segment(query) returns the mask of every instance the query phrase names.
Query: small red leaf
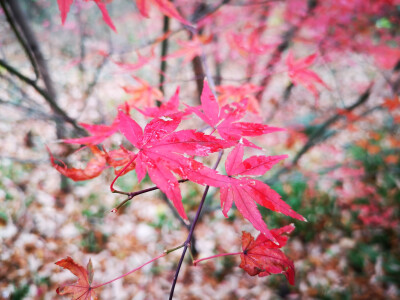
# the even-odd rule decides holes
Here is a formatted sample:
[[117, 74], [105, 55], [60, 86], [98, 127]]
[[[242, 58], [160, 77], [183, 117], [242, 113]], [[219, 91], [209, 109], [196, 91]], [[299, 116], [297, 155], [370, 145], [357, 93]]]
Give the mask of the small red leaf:
[[180, 15], [178, 11], [175, 7], [173, 3], [168, 0], [136, 0], [136, 5], [141, 15], [147, 18], [149, 18], [149, 2], [153, 2], [153, 5], [157, 6], [160, 11], [165, 15], [171, 18], [173, 18], [186, 25], [191, 26], [191, 24]]
[[62, 24], [64, 25], [66, 19], [71, 6], [73, 2], [73, 0], [57, 0], [58, 6], [60, 11]]
[[[94, 147], [91, 147], [92, 152], [94, 153], [95, 157], [90, 160], [87, 165], [85, 169], [72, 168], [68, 168], [62, 160], [55, 159], [49, 149], [47, 149], [49, 153], [52, 166], [63, 175], [75, 181], [82, 181], [91, 179], [99, 176], [106, 167], [106, 159], [98, 149]], [[57, 161], [62, 164], [57, 164], [56, 161]]]
[[102, 14], [104, 22], [115, 32], [117, 32], [116, 28], [111, 19], [109, 15], [105, 4], [101, 2], [95, 1]]
[[93, 270], [91, 261], [90, 259], [86, 269], [82, 266], [73, 261], [71, 257], [66, 258], [56, 262], [55, 264], [65, 269], [67, 269], [76, 276], [78, 277], [78, 281], [72, 284], [66, 284], [58, 287], [56, 291], [58, 295], [72, 294], [72, 300], [84, 299], [87, 300], [98, 300], [93, 288], [91, 286], [93, 278]]
[[289, 233], [294, 230], [294, 225], [290, 225], [275, 230], [271, 230], [271, 232], [278, 244], [273, 243], [262, 234], [260, 234], [255, 241], [249, 232], [242, 231], [242, 246], [243, 252], [241, 255], [241, 261], [240, 268], [244, 269], [249, 275], [253, 276], [257, 275], [261, 277], [267, 276], [273, 274], [279, 274], [281, 273], [285, 275], [291, 285], [294, 285], [295, 279], [295, 271], [293, 262], [278, 248], [284, 246], [288, 237], [281, 234]]
[[304, 86], [311, 92], [317, 100], [319, 95], [316, 85], [317, 83], [323, 86], [328, 89], [329, 88], [321, 78], [314, 72], [308, 69], [314, 62], [318, 54], [313, 54], [304, 58], [300, 59], [296, 61], [294, 60], [293, 53], [290, 51], [287, 57], [286, 63], [288, 67], [289, 72], [289, 76], [292, 81], [294, 85], [300, 84]]

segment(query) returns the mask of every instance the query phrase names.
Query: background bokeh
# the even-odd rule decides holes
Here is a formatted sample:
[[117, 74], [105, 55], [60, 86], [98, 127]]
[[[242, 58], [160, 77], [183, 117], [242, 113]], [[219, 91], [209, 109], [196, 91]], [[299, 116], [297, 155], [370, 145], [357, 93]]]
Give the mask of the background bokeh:
[[[276, 166], [263, 177], [294, 209], [309, 220], [305, 223], [259, 208], [270, 229], [294, 223], [296, 227], [283, 251], [295, 262], [297, 284], [290, 286], [282, 274], [261, 278], [248, 276], [239, 266], [239, 257], [222, 257], [193, 266], [186, 258], [175, 292], [176, 299], [398, 299], [400, 280], [399, 216], [400, 190], [400, 23], [400, 2], [395, 0], [287, 1], [234, 0], [230, 1], [172, 1], [183, 17], [197, 24], [197, 35], [192, 33], [175, 19], [164, 16], [153, 0], [149, 20], [140, 15], [133, 0], [105, 1], [118, 33], [113, 32], [103, 21], [101, 13], [93, 2], [75, 1], [63, 27], [56, 1], [0, 1], [0, 171], [0, 299], [56, 299], [56, 286], [75, 277], [53, 263], [69, 255], [84, 266], [91, 257], [95, 271], [95, 282], [105, 282], [132, 269], [186, 240], [187, 232], [158, 191], [136, 197], [115, 215], [109, 211], [124, 199], [108, 190], [115, 173], [110, 168], [93, 180], [76, 182], [61, 176], [50, 164], [46, 145], [56, 157], [77, 168], [83, 168], [93, 155], [89, 150], [61, 143], [60, 139], [83, 136], [76, 123], [111, 124], [117, 113], [117, 106], [126, 102], [141, 108], [156, 105], [156, 100], [169, 99], [180, 85], [180, 103], [197, 106], [203, 78], [207, 76], [215, 88], [220, 102], [232, 102], [249, 97], [248, 120], [288, 129], [254, 140], [267, 155], [288, 154], [290, 159]], [[226, 252], [240, 252], [241, 230], [258, 233], [234, 208], [226, 219], [221, 212], [218, 192], [212, 188], [201, 221], [196, 228], [196, 248], [199, 258]], [[174, 252], [137, 272], [102, 288], [99, 292], [101, 299], [167, 299], [180, 253]], [[194, 216], [204, 187], [186, 182], [182, 187], [184, 206], [191, 220]], [[127, 191], [136, 191], [153, 185], [148, 178], [138, 185], [135, 173], [130, 173], [117, 180], [118, 188]], [[117, 148], [121, 143], [129, 147], [120, 134], [104, 142], [106, 149]], [[316, 58], [303, 66], [290, 66], [289, 55], [297, 62], [314, 54]], [[203, 126], [199, 119], [193, 118], [185, 121], [196, 129]], [[142, 125], [148, 121], [140, 113], [132, 112], [132, 116]], [[40, 48], [41, 61], [36, 50], [32, 61], [27, 53], [36, 45]], [[35, 60], [40, 69], [37, 81], [34, 70]], [[41, 62], [46, 65], [47, 83]], [[206, 163], [213, 164], [214, 155]], [[161, 52], [167, 43], [167, 53]]]

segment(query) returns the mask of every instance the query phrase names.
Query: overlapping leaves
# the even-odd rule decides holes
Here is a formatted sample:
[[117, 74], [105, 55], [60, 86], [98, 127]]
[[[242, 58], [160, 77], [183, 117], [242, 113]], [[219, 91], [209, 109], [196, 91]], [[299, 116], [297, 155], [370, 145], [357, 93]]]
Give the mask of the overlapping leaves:
[[141, 127], [131, 118], [120, 110], [119, 116], [120, 124], [120, 129], [124, 136], [139, 150], [135, 159], [136, 165], [136, 171], [139, 182], [143, 179], [147, 172], [152, 180], [167, 196], [172, 201], [178, 212], [183, 218], [188, 219], [183, 208], [181, 195], [178, 181], [173, 174], [174, 172], [184, 178], [187, 178], [201, 184], [217, 186], [223, 185], [224, 177], [218, 174], [213, 170], [192, 159], [186, 157], [183, 155], [196, 156], [206, 156], [209, 154], [231, 146], [231, 143], [216, 138], [194, 130], [187, 130], [175, 131], [181, 121], [183, 114], [177, 113], [166, 116], [155, 118], [147, 124], [143, 131]]
[[279, 228], [271, 230], [271, 234], [276, 242], [276, 243], [271, 242], [264, 234], [259, 234], [255, 241], [249, 232], [242, 231], [242, 248], [243, 252], [240, 256], [241, 260], [240, 268], [244, 269], [249, 275], [262, 277], [274, 274], [279, 274], [281, 273], [285, 275], [291, 285], [294, 285], [295, 279], [295, 270], [293, 262], [279, 249], [285, 245], [288, 238], [285, 234], [291, 233], [295, 228], [293, 224]]

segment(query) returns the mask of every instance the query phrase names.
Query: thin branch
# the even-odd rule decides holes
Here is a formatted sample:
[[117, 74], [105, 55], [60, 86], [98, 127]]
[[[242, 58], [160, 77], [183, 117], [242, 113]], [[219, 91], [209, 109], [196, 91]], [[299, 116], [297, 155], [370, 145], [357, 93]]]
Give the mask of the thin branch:
[[[27, 22], [25, 16], [20, 7], [19, 1], [6, 0], [11, 10], [15, 22], [21, 30], [21, 34], [24, 38], [33, 56], [38, 68], [39, 73], [43, 81], [45, 88], [45, 92], [36, 85], [37, 84], [32, 85], [32, 80], [25, 81], [36, 89], [45, 99], [53, 111], [65, 121], [71, 124], [78, 132], [86, 133], [75, 121], [75, 120], [68, 116], [66, 112], [57, 105], [57, 94], [52, 81], [50, 74], [48, 70], [47, 63], [41, 51], [40, 46], [33, 31]], [[56, 122], [57, 128], [57, 134], [59, 138], [62, 138], [63, 126], [58, 122]], [[27, 78], [25, 76], [19, 78], [23, 81], [23, 77]], [[20, 72], [14, 72], [13, 74], [19, 76], [15, 74]]]
[[[184, 248], [179, 262], [176, 270], [172, 286], [171, 287], [170, 293], [169, 300], [172, 300], [176, 284], [182, 264], [187, 250], [190, 245], [194, 231], [196, 225], [198, 221], [201, 214], [202, 209], [205, 202], [206, 198], [209, 188], [208, 184], [205, 189], [195, 217], [192, 223], [191, 224], [190, 231], [186, 240], [184, 244]], [[220, 151], [219, 154], [218, 158], [213, 168], [215, 170], [218, 166], [221, 160], [224, 151]]]
[[50, 116], [44, 112], [33, 108], [22, 105], [20, 103], [16, 103], [11, 101], [7, 101], [0, 98], [0, 104], [13, 106], [21, 110], [26, 112], [26, 113], [35, 115], [35, 118], [41, 117], [42, 119], [53, 120], [54, 120], [54, 117]]
[[154, 258], [140, 266], [120, 276], [116, 278], [101, 284], [99, 284], [95, 286], [91, 287], [91, 289], [95, 289], [100, 287], [111, 283], [122, 278], [127, 276], [149, 264], [160, 258], [161, 258], [167, 255], [168, 253], [165, 252], [160, 255]]
[[[128, 193], [123, 192], [115, 190], [112, 192], [115, 193], [124, 194], [128, 196], [128, 198], [122, 202], [116, 207], [112, 210], [116, 212], [119, 209], [129, 201], [133, 199], [135, 197], [142, 194], [159, 189], [159, 187], [155, 186], [150, 188], [149, 188], [134, 192]], [[180, 183], [186, 182], [189, 180], [187, 179], [183, 179], [178, 181]]]
[[12, 15], [11, 17], [11, 13], [7, 7], [6, 1], [4, 0], [0, 0], [0, 5], [4, 12], [6, 16], [7, 21], [11, 27], [12, 30], [17, 38], [18, 41], [22, 47], [31, 64], [34, 71], [35, 76], [35, 80], [36, 82], [39, 78], [39, 73], [38, 69], [37, 64], [32, 54], [31, 50], [26, 43], [26, 42], [21, 35], [14, 21], [14, 19]]
[[[299, 150], [289, 166], [284, 167], [277, 172], [268, 182], [272, 182], [276, 180], [280, 175], [289, 171], [290, 167], [295, 166], [304, 154], [308, 152], [312, 148], [316, 145], [325, 140], [326, 140], [325, 133], [330, 127], [332, 125], [342, 118], [345, 117], [342, 112], [337, 112], [337, 113], [321, 124], [318, 127], [310, 136], [307, 141], [300, 150]], [[346, 112], [350, 112], [364, 103], [368, 100], [370, 96], [373, 83], [371, 83], [368, 88], [363, 94], [359, 96], [358, 100], [350, 106], [344, 109]]]
[[[167, 69], [167, 61], [163, 58], [167, 56], [169, 43], [169, 38], [167, 37], [162, 41], [160, 59], [161, 59], [159, 83], [160, 89], [160, 90], [164, 95], [164, 88], [165, 76]], [[163, 36], [169, 31], [170, 27], [170, 19], [169, 17], [165, 15], [163, 19]], [[161, 101], [157, 101], [157, 105], [161, 105]]]
[[196, 266], [199, 262], [211, 259], [218, 257], [226, 256], [230, 256], [243, 254], [243, 252], [237, 252], [235, 253], [223, 253], [219, 254], [204, 258], [195, 260], [193, 262], [194, 265]]
[[8, 72], [17, 77], [22, 81], [33, 87], [48, 103], [52, 110], [65, 120], [67, 122], [71, 124], [75, 129], [81, 131], [79, 132], [84, 132], [84, 130], [77, 124], [75, 120], [68, 116], [66, 112], [58, 106], [59, 105], [55, 102], [53, 100], [46, 91], [39, 87], [35, 81], [29, 78], [22, 74], [17, 70], [6, 62], [4, 60], [0, 59], [0, 66], [4, 67]]

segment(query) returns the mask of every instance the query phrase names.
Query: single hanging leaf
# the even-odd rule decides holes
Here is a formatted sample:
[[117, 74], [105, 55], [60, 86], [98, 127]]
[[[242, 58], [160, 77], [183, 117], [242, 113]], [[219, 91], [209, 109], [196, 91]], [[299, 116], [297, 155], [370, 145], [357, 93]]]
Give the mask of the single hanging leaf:
[[295, 270], [293, 261], [286, 257], [286, 255], [279, 249], [285, 245], [288, 238], [283, 234], [290, 234], [295, 228], [293, 224], [281, 228], [272, 230], [270, 231], [277, 243], [273, 243], [262, 234], [259, 234], [256, 240], [252, 237], [250, 233], [243, 231], [242, 234], [242, 248], [243, 252], [240, 256], [241, 260], [240, 268], [244, 269], [249, 275], [262, 277], [274, 274], [284, 274], [291, 285], [294, 285], [295, 281]]
[[177, 43], [180, 47], [181, 48], [172, 53], [162, 58], [164, 60], [169, 60], [173, 58], [181, 57], [185, 58], [183, 60], [183, 64], [186, 64], [190, 62], [197, 56], [201, 56], [202, 54], [202, 47], [205, 47], [203, 46], [212, 42], [212, 35], [208, 36], [201, 36], [195, 35], [191, 40], [187, 41], [177, 41]]
[[228, 218], [227, 214], [234, 202], [242, 216], [250, 221], [254, 227], [266, 236], [270, 240], [276, 242], [274, 235], [269, 230], [257, 208], [257, 204], [265, 207], [271, 210], [279, 212], [305, 222], [305, 218], [292, 210], [290, 206], [281, 199], [280, 195], [273, 190], [266, 184], [258, 180], [254, 180], [251, 176], [261, 176], [274, 165], [283, 159], [287, 158], [287, 155], [271, 156], [253, 156], [243, 161], [244, 145], [240, 143], [230, 152], [226, 160], [225, 165], [226, 172], [229, 177], [229, 184], [221, 188], [220, 193], [221, 206], [224, 216]]
[[57, 0], [58, 5], [60, 12], [62, 24], [63, 26], [65, 22], [71, 6], [73, 2], [73, 0]]
[[[107, 11], [105, 3], [108, 3], [112, 1], [110, 0], [91, 0], [92, 1], [96, 3], [102, 14], [104, 22], [114, 31], [117, 32], [115, 27]], [[57, 0], [57, 1], [61, 16], [62, 25], [64, 25], [66, 19], [73, 1], [74, 0]], [[90, 1], [90, 0], [84, 0], [87, 2]]]
[[[72, 168], [68, 168], [63, 161], [54, 158], [52, 154], [48, 148], [47, 149], [50, 156], [51, 163], [53, 167], [63, 175], [75, 181], [82, 181], [92, 179], [100, 175], [106, 167], [106, 159], [99, 150], [95, 147], [91, 147], [92, 152], [94, 153], [95, 157], [90, 160], [87, 165], [85, 169]], [[57, 161], [61, 164], [57, 164], [56, 162]]]
[[78, 281], [74, 283], [70, 284], [66, 284], [61, 286], [57, 288], [56, 292], [60, 295], [72, 294], [72, 300], [98, 300], [97, 296], [95, 293], [93, 288], [91, 287], [93, 279], [93, 269], [92, 264], [90, 259], [86, 269], [82, 266], [76, 263], [70, 256], [66, 258], [56, 262], [55, 264], [65, 269], [67, 269], [76, 276], [78, 277]]
[[317, 89], [316, 84], [317, 83], [323, 86], [329, 90], [330, 89], [320, 77], [314, 72], [306, 68], [311, 66], [314, 62], [317, 57], [317, 54], [313, 54], [301, 59], [295, 61], [293, 55], [292, 51], [290, 51], [287, 57], [286, 63], [288, 67], [289, 73], [288, 73], [290, 78], [295, 85], [300, 84], [306, 87], [309, 91], [313, 93], [315, 99], [318, 99], [319, 93]]

